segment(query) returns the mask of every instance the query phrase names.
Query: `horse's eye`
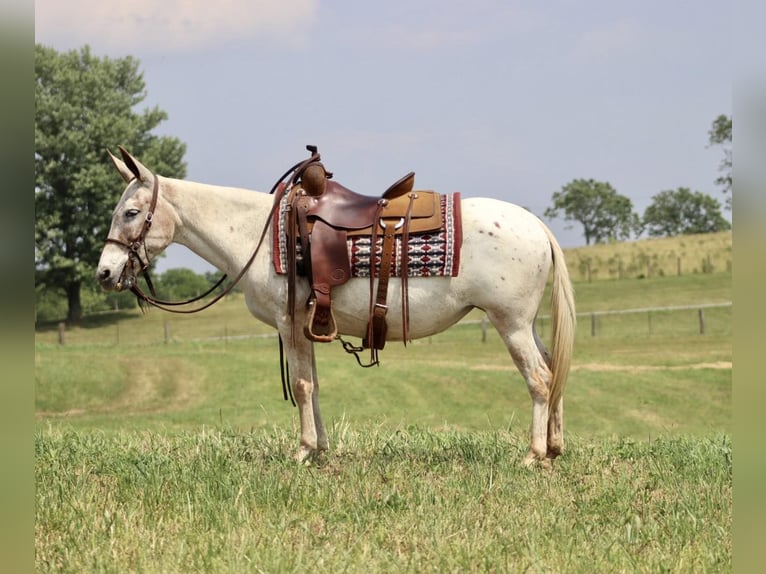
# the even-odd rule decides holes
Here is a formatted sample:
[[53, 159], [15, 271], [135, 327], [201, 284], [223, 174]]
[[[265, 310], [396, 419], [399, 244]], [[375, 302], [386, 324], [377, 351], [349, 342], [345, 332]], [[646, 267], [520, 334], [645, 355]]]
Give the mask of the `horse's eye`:
[[137, 216], [140, 212], [140, 210], [136, 209], [129, 209], [127, 210], [126, 210], [124, 215], [126, 219], [131, 219]]

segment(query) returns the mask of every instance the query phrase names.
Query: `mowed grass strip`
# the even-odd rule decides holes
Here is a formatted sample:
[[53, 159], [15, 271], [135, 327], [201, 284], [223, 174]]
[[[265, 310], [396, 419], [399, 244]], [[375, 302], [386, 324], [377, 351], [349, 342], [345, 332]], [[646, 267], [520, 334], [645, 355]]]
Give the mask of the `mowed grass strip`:
[[[294, 428], [298, 412], [283, 400], [279, 380], [278, 353], [273, 339], [229, 342], [183, 343], [127, 349], [120, 347], [71, 347], [37, 348], [37, 420], [82, 429], [192, 430], [205, 426], [227, 425], [246, 431], [274, 426]], [[530, 423], [531, 403], [526, 386], [496, 334], [482, 343], [478, 327], [466, 325], [429, 340], [386, 347], [381, 368], [361, 369], [337, 344], [318, 348], [321, 411], [327, 421], [344, 418], [355, 424], [370, 422], [387, 426], [418, 424], [432, 429], [492, 430], [500, 428], [523, 432]], [[730, 336], [659, 336], [645, 340], [580, 337], [565, 397], [567, 431], [589, 436], [621, 436], [641, 439], [666, 434], [704, 434], [712, 430], [731, 431], [731, 357]]]
[[190, 433], [120, 432], [113, 434], [41, 429], [36, 438], [36, 567], [38, 572], [295, 572], [377, 572], [580, 571], [710, 572], [731, 570], [731, 444], [726, 435], [715, 433], [703, 438], [660, 438], [649, 441], [574, 438], [553, 471], [523, 469], [518, 462], [526, 448], [523, 436], [503, 431], [465, 433], [452, 431], [438, 432], [411, 425], [394, 430], [339, 421], [329, 429], [335, 453], [308, 466], [299, 466], [287, 456], [295, 437], [281, 428], [244, 434], [221, 429]]

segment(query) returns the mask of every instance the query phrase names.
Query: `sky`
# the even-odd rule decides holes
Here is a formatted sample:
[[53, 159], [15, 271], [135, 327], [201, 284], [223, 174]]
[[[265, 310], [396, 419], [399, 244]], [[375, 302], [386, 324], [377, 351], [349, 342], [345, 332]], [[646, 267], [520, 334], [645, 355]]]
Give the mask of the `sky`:
[[[408, 171], [416, 171], [416, 188], [498, 198], [524, 206], [547, 222], [565, 248], [585, 244], [581, 224], [543, 217], [554, 193], [575, 178], [608, 181], [641, 214], [659, 191], [687, 187], [725, 201], [716, 180], [724, 151], [708, 145], [708, 131], [718, 114], [732, 115], [732, 5], [722, 0], [617, 2], [610, 0], [528, 2], [512, 0], [391, 0], [384, 2], [297, 0], [138, 0], [110, 4], [99, 0], [35, 0], [35, 41], [62, 51], [89, 45], [95, 55], [139, 58], [148, 96], [138, 108], [158, 106], [170, 116], [155, 132], [180, 138], [187, 146], [188, 180], [267, 191], [288, 167], [307, 156], [305, 144], [317, 145], [327, 168], [348, 188], [375, 196]], [[172, 246], [156, 271], [185, 266], [201, 273], [213, 268], [185, 248]], [[124, 187], [115, 174], [115, 204]]]

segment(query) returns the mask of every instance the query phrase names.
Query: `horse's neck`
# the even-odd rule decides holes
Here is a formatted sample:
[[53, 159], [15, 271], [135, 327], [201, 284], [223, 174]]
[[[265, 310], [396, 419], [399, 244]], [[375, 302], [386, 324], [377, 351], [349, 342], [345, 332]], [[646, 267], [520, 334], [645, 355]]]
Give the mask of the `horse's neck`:
[[[162, 196], [173, 206], [177, 219], [173, 241], [183, 245], [219, 269], [231, 275], [237, 273], [249, 258], [262, 231], [272, 205], [273, 197], [263, 193], [244, 189], [216, 186], [166, 178]], [[265, 241], [262, 250], [267, 250], [269, 241]]]

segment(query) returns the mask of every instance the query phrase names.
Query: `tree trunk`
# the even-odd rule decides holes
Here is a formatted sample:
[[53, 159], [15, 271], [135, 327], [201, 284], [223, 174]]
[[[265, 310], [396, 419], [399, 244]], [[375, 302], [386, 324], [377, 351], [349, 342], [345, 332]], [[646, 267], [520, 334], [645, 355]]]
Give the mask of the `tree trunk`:
[[68, 324], [78, 324], [82, 317], [81, 290], [81, 281], [73, 281], [75, 282], [68, 283], [65, 288], [67, 296], [68, 307], [67, 320], [66, 318]]

